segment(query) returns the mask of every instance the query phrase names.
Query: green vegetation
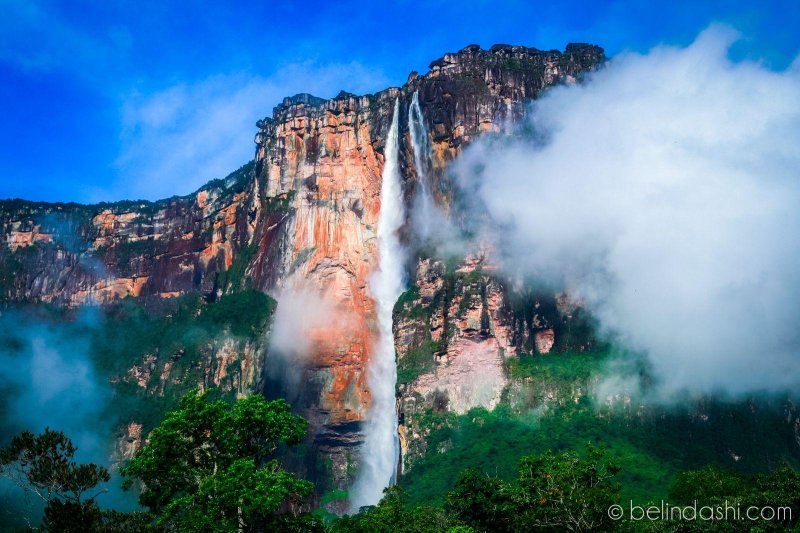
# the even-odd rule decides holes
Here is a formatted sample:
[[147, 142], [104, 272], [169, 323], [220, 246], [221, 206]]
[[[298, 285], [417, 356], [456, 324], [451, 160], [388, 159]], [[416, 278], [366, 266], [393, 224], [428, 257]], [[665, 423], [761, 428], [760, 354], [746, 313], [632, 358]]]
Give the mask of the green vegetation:
[[385, 490], [383, 499], [375, 506], [365, 507], [357, 514], [353, 516], [346, 516], [335, 521], [329, 529], [331, 533], [434, 533], [445, 531], [459, 523], [446, 514], [442, 508], [423, 505], [411, 505], [407, 493], [398, 485]]
[[349, 496], [348, 490], [334, 489], [324, 493], [320, 499], [319, 506], [313, 512], [313, 514], [323, 520], [324, 524], [332, 524], [338, 517], [337, 515], [328, 511], [326, 507], [330, 504], [334, 502], [340, 501], [346, 504]]
[[287, 472], [273, 456], [279, 447], [298, 443], [305, 436], [307, 421], [291, 413], [288, 403], [282, 400], [268, 401], [258, 394], [231, 402], [212, 398], [214, 391], [191, 391], [181, 399], [179, 409], [171, 412], [149, 436], [148, 442], [122, 470], [126, 489], [135, 483], [141, 488], [139, 500], [150, 512], [125, 513], [101, 510], [94, 499], [107, 489], [98, 487], [110, 480], [109, 471], [95, 464], [78, 464], [73, 461], [76, 448], [64, 433], [47, 430], [38, 436], [26, 431], [13, 438], [9, 446], [0, 450], [0, 474], [45, 502], [42, 530], [50, 532], [75, 532], [172, 531], [201, 532], [312, 531], [322, 529], [318, 518], [299, 510], [312, 492], [312, 484]]
[[[461, 416], [448, 412], [438, 413], [431, 410], [413, 415], [413, 421], [426, 439], [428, 453], [416, 460], [402, 481], [413, 503], [441, 501], [464, 467], [472, 467], [504, 479], [512, 479], [518, 461], [527, 454], [558, 450], [579, 450], [588, 442], [605, 446], [623, 469], [618, 478], [624, 498], [642, 502], [667, 497], [670, 485], [681, 470], [698, 468], [710, 464], [748, 472], [768, 471], [779, 461], [797, 467], [800, 463], [800, 455], [789, 443], [792, 438], [791, 427], [783, 420], [781, 403], [759, 402], [736, 404], [709, 401], [687, 407], [665, 408], [642, 408], [633, 413], [621, 400], [612, 405], [598, 406], [588, 394], [590, 385], [598, 380], [613, 356], [609, 351], [597, 354], [579, 353], [512, 357], [506, 365], [512, 382], [504, 393], [502, 403], [492, 411], [476, 408]], [[434, 453], [445, 448], [447, 453]]]
[[[414, 490], [397, 487], [388, 488], [379, 505], [362, 509], [357, 515], [336, 520], [330, 530], [334, 532], [392, 532], [409, 533], [446, 531], [452, 533], [554, 531], [774, 531], [797, 530], [800, 507], [800, 473], [783, 466], [768, 473], [746, 476], [715, 467], [680, 473], [669, 491], [670, 505], [716, 506], [724, 510], [726, 505], [746, 509], [750, 506], [767, 509], [790, 508], [790, 513], [776, 514], [773, 519], [747, 520], [746, 527], [731, 513], [727, 519], [702, 522], [687, 511], [685, 520], [631, 520], [618, 479], [625, 471], [606, 448], [587, 445], [576, 451], [547, 452], [523, 457], [518, 463], [516, 473], [508, 479], [474, 469], [463, 470], [447, 493], [444, 504], [416, 503], [410, 496]], [[621, 504], [622, 515], [609, 516], [610, 506]], [[653, 499], [634, 503], [647, 508]]]
[[301, 250], [298, 253], [289, 269], [289, 272], [293, 272], [299, 267], [306, 263], [313, 255], [316, 250], [316, 246], [312, 247], [308, 247]]
[[521, 71], [523, 69], [522, 65], [519, 60], [515, 58], [511, 58], [506, 61], [502, 66], [509, 70]]
[[420, 375], [433, 369], [434, 365], [434, 355], [439, 348], [439, 342], [428, 340], [420, 345], [409, 349], [403, 358], [398, 360], [397, 367], [397, 381], [398, 385], [412, 382]]
[[[211, 302], [206, 302], [198, 295], [187, 295], [173, 302], [162, 302], [163, 308], [148, 307], [134, 299], [125, 299], [105, 308], [99, 328], [86, 332], [91, 341], [91, 355], [100, 374], [116, 382], [113, 396], [108, 406], [108, 417], [117, 424], [132, 420], [142, 423], [146, 432], [152, 429], [167, 410], [173, 408], [180, 397], [204, 380], [204, 366], [218, 364], [210, 357], [216, 344], [225, 340], [236, 342], [241, 350], [245, 342], [259, 337], [266, 329], [276, 305], [275, 301], [261, 292], [249, 290], [225, 295]], [[134, 365], [141, 367], [147, 366], [146, 355], [154, 359], [155, 368], [151, 372], [145, 389], [134, 383], [128, 373]], [[161, 374], [165, 364], [169, 364], [171, 381], [168, 387], [163, 387], [162, 395], [147, 393], [160, 388]]]
[[522, 355], [506, 359], [506, 369], [511, 380], [522, 380], [526, 378], [531, 378], [555, 387], [561, 391], [577, 384], [587, 383], [593, 375], [598, 375], [602, 370], [604, 364], [611, 356], [611, 352], [600, 352], [598, 353], [554, 353], [543, 355]]
[[[67, 437], [23, 435], [13, 452], [2, 452], [3, 474], [16, 468], [16, 478], [37, 488], [56, 487], [46, 499], [45, 530], [118, 531], [164, 530], [199, 531], [327, 530], [334, 531], [446, 531], [613, 530], [603, 512], [611, 502], [632, 500], [642, 504], [664, 498], [676, 503], [728, 499], [793, 505], [800, 517], [800, 482], [796, 471], [800, 458], [782, 401], [754, 400], [746, 404], [704, 400], [674, 408], [650, 406], [636, 399], [592, 397], [609, 366], [622, 356], [595, 339], [596, 323], [581, 308], [561, 317], [554, 298], [531, 291], [516, 291], [506, 303], [517, 341], [531, 353], [534, 324], [541, 320], [557, 331], [555, 349], [548, 355], [525, 353], [504, 360], [509, 383], [494, 411], [478, 408], [461, 415], [446, 410], [448, 397], [434, 398], [431, 409], [405, 415], [414, 442], [400, 486], [389, 489], [380, 504], [339, 520], [329, 511], [340, 509], [348, 493], [334, 489], [323, 494], [313, 515], [306, 513], [312, 485], [286, 472], [273, 456], [278, 446], [298, 444], [306, 424], [290, 413], [287, 404], [253, 397], [233, 403], [239, 369], [231, 364], [213, 401], [208, 394], [198, 395], [192, 390], [218, 372], [216, 355], [223, 342], [240, 350], [259, 341], [268, 329], [276, 302], [249, 286], [245, 270], [256, 249], [244, 246], [228, 271], [218, 274], [212, 295], [193, 294], [172, 300], [145, 301], [129, 298], [94, 310], [91, 320], [81, 319], [80, 312], [40, 305], [30, 309], [31, 321], [46, 321], [64, 330], [56, 337], [84, 339], [101, 380], [113, 382], [113, 394], [105, 406], [104, 420], [115, 426], [132, 421], [141, 423], [150, 442], [124, 470], [136, 487], [144, 487], [141, 500], [150, 513], [126, 514], [99, 510], [92, 492], [108, 478], [104, 468], [74, 464]], [[457, 272], [455, 264], [442, 265], [443, 287], [430, 298], [420, 298], [420, 288], [412, 285], [399, 299], [394, 310], [397, 319], [414, 319], [420, 324], [404, 357], [398, 361], [398, 385], [407, 384], [435, 367], [435, 354], [446, 349], [454, 318], [481, 304], [479, 334], [491, 334], [487, 293], [502, 282], [485, 271]], [[10, 327], [0, 333], [0, 343], [11, 353], [22, 353], [25, 337]], [[446, 319], [441, 342], [432, 340], [431, 319], [439, 311]], [[45, 478], [31, 470], [38, 453], [54, 462]], [[314, 447], [307, 442], [295, 447], [297, 463], [309, 464]], [[635, 357], [628, 357], [627, 370], [635, 378], [647, 376]], [[0, 285], [13, 282], [14, 274], [0, 269]], [[0, 406], [14, 391], [0, 383]], [[316, 465], [313, 475], [323, 478], [331, 467]]]
[[246, 269], [257, 249], [256, 245], [245, 245], [236, 253], [230, 268], [226, 270], [216, 273], [216, 286], [225, 293], [229, 293], [239, 291], [252, 289], [250, 278], [246, 276]]
[[224, 178], [212, 180], [205, 184], [200, 190], [220, 189], [225, 197], [231, 196], [244, 190], [245, 187], [255, 168], [255, 160], [251, 160]]
[[519, 462], [518, 475], [515, 481], [507, 482], [495, 477], [490, 477], [476, 470], [465, 470], [459, 477], [454, 490], [447, 495], [447, 506], [452, 513], [467, 525], [481, 531], [529, 531], [542, 528], [565, 531], [593, 531], [609, 529], [613, 523], [607, 513], [609, 506], [619, 501], [619, 487], [614, 478], [620, 469], [614, 462], [606, 459], [605, 450], [588, 445], [583, 455], [569, 450], [558, 454], [548, 451], [540, 455], [523, 457]]
[[[150, 435], [148, 444], [122, 470], [128, 489], [135, 481], [142, 482], [139, 501], [152, 512], [157, 524], [171, 530], [191, 532], [265, 531], [279, 531], [305, 523], [314, 525], [312, 516], [296, 511], [312, 491], [312, 484], [289, 473], [272, 457], [279, 446], [299, 443], [306, 431], [307, 421], [291, 413], [289, 404], [282, 400], [268, 401], [260, 395], [249, 396], [231, 404], [223, 400], [211, 400], [212, 392], [199, 393], [191, 392], [181, 399], [179, 409], [170, 413]], [[289, 508], [290, 512], [278, 513]]]
[[570, 319], [563, 318], [555, 325], [556, 341], [553, 349], [557, 352], [570, 352], [600, 350], [606, 350], [610, 348], [596, 338], [596, 332], [598, 328], [597, 322], [587, 311], [579, 307], [572, 312]]
[[[146, 301], [133, 298], [126, 298], [102, 307], [91, 307], [74, 310], [46, 304], [19, 306], [4, 311], [3, 325], [14, 324], [0, 329], [0, 348], [7, 354], [24, 354], [34, 335], [42, 335], [60, 345], [65, 353], [77, 351], [89, 358], [99, 383], [111, 383], [111, 395], [103, 405], [103, 418], [109, 430], [134, 421], [142, 424], [145, 434], [153, 429], [167, 411], [175, 407], [179, 398], [200, 383], [207, 383], [210, 375], [218, 374], [220, 362], [215, 356], [224, 344], [242, 354], [248, 344], [258, 343], [267, 330], [276, 305], [272, 298], [254, 289], [225, 294], [209, 302], [199, 294], [190, 294], [178, 298]], [[240, 371], [239, 364], [230, 364], [219, 385], [231, 399], [235, 395]], [[13, 396], [16, 392], [3, 390], [0, 400]], [[6, 431], [0, 430], [0, 435], [11, 437]], [[6, 428], [11, 431], [25, 428]]]
[[[485, 337], [492, 334], [492, 321], [489, 310], [489, 291], [504, 287], [507, 283], [482, 267], [460, 272], [458, 259], [449, 259], [434, 263], [431, 268], [437, 270], [442, 279], [440, 288], [430, 297], [420, 298], [419, 286], [413, 285], [401, 295], [394, 307], [395, 320], [415, 321], [416, 325], [406, 355], [398, 359], [398, 384], [409, 383], [435, 366], [433, 354], [446, 352], [456, 327], [456, 320], [464, 318], [470, 310], [480, 308], [479, 320], [469, 326]], [[498, 312], [505, 314], [511, 327], [513, 340], [522, 350], [531, 353], [535, 351], [535, 332], [544, 328], [552, 328], [555, 332], [556, 341], [552, 352], [564, 355], [580, 352], [608, 351], [608, 347], [595, 339], [596, 323], [583, 309], [577, 308], [568, 316], [561, 316], [554, 296], [546, 291], [515, 289], [505, 289], [505, 307]], [[444, 331], [436, 346], [431, 341], [431, 322], [434, 316], [442, 316], [444, 323]], [[522, 365], [533, 364], [529, 375], [539, 375], [537, 365], [532, 358], [521, 358]], [[564, 368], [564, 379], [568, 380], [576, 376], [570, 373], [574, 368]], [[510, 368], [515, 375], [526, 372], [521, 368]]]
[[[11, 446], [0, 450], [0, 474], [14, 480], [47, 502], [42, 530], [65, 532], [180, 531], [212, 532], [299, 531], [417, 533], [445, 531], [451, 533], [557, 531], [738, 531], [738, 524], [729, 521], [650, 523], [609, 519], [608, 507], [628, 500], [623, 488], [628, 458], [605, 447], [588, 444], [524, 455], [505, 473], [462, 467], [452, 481], [442, 485], [442, 499], [421, 499], [409, 482], [386, 489], [384, 499], [352, 516], [336, 518], [322, 508], [311, 515], [303, 509], [313, 485], [286, 472], [273, 455], [280, 446], [298, 443], [306, 431], [306, 421], [292, 414], [284, 400], [269, 401], [258, 395], [231, 402], [212, 398], [214, 390], [199, 394], [193, 390], [181, 400], [179, 409], [169, 413], [149, 437], [149, 442], [123, 470], [128, 487], [141, 482], [140, 502], [148, 512], [125, 513], [101, 510], [94, 501], [109, 473], [102, 467], [71, 461], [76, 449], [64, 434], [48, 430], [38, 437], [26, 432], [12, 440]], [[762, 474], [745, 475], [715, 466], [676, 473], [663, 496], [652, 492], [642, 499], [632, 497], [637, 506], [668, 497], [671, 505], [746, 506], [791, 507], [791, 513], [746, 524], [763, 532], [796, 528], [800, 517], [800, 473], [784, 465]], [[502, 430], [494, 413], [475, 410], [469, 414], [473, 423], [495, 433]], [[321, 499], [321, 506], [348, 497], [345, 491], [331, 491]], [[441, 419], [446, 426], [459, 418], [445, 415]], [[508, 421], [511, 417], [505, 408], [498, 409]], [[500, 452], [495, 445], [486, 451]]]
[[[487, 294], [497, 286], [504, 287], [504, 310], [516, 345], [526, 353], [505, 359], [505, 369], [509, 382], [493, 412], [478, 408], [460, 416], [446, 410], [447, 397], [430, 399], [431, 409], [403, 414], [410, 441], [401, 483], [409, 510], [425, 505], [448, 509], [447, 496], [465, 468], [472, 468], [498, 487], [517, 478], [519, 461], [532, 454], [581, 453], [587, 443], [604, 447], [621, 469], [615, 477], [623, 501], [645, 502], [667, 498], [680, 472], [710, 465], [749, 474], [768, 471], [783, 463], [795, 468], [800, 466], [800, 455], [782, 401], [765, 399], [736, 403], [706, 399], [689, 401], [678, 406], [650, 405], [641, 397], [596, 397], [599, 385], [612, 372], [647, 386], [648, 374], [645, 364], [635, 354], [619, 353], [597, 336], [597, 322], [581, 307], [565, 310], [547, 290], [509, 288], [505, 281], [486, 271], [459, 272], [452, 261], [432, 264], [441, 277], [441, 288], [431, 297], [421, 297], [419, 287], [411, 286], [394, 306], [395, 320], [413, 327], [403, 333], [410, 339], [408, 353], [398, 360], [398, 385], [407, 384], [434, 367], [434, 353], [446, 349], [455, 318], [463, 318], [468, 309], [487, 308]], [[556, 342], [550, 354], [535, 354], [534, 332], [546, 327], [554, 329]], [[430, 330], [432, 316], [444, 316], [445, 330], [441, 343], [431, 341]], [[481, 312], [478, 333], [491, 334], [492, 318]]]
[[264, 209], [269, 213], [282, 213], [289, 210], [293, 201], [295, 194], [295, 190], [290, 190], [285, 195], [268, 197], [264, 201]]
[[253, 337], [262, 332], [269, 318], [275, 310], [276, 302], [271, 298], [262, 292], [253, 290], [249, 290], [236, 293], [226, 294], [203, 309], [195, 321], [195, 325], [204, 326], [211, 328], [221, 326], [225, 327], [234, 335], [244, 337]]
[[398, 314], [402, 313], [406, 305], [414, 302], [419, 296], [419, 287], [415, 284], [411, 284], [407, 290], [402, 293], [395, 304], [393, 311], [394, 314]]

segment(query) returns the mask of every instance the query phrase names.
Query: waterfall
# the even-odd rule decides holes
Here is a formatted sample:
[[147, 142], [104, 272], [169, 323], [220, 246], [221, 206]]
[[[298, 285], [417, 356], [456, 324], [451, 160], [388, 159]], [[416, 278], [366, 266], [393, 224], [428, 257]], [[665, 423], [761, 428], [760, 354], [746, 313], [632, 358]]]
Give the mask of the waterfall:
[[430, 190], [428, 171], [431, 167], [431, 151], [428, 134], [419, 103], [418, 91], [415, 91], [409, 108], [409, 128], [417, 177], [417, 190], [414, 207], [414, 228], [423, 240], [429, 237], [435, 215], [436, 215], [435, 206]]
[[392, 314], [394, 305], [404, 290], [404, 250], [397, 234], [405, 219], [399, 162], [398, 120], [399, 104], [396, 100], [390, 129], [387, 136], [380, 197], [381, 205], [377, 228], [379, 267], [369, 280], [369, 289], [376, 303], [378, 335], [368, 369], [367, 379], [372, 401], [364, 432], [365, 440], [361, 457], [362, 465], [351, 495], [352, 510], [357, 511], [361, 506], [376, 504], [382, 496], [382, 491], [394, 481], [399, 453], [398, 427], [395, 403], [396, 365]]

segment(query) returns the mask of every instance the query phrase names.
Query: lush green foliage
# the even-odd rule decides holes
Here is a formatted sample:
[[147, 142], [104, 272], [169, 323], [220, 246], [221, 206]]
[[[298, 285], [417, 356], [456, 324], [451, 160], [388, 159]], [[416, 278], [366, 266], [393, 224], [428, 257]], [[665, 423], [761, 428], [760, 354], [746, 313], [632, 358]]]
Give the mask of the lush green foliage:
[[0, 449], [0, 473], [13, 481], [26, 484], [28, 489], [45, 501], [55, 500], [77, 504], [93, 501], [97, 494], [86, 498], [84, 494], [100, 484], [109, 481], [108, 470], [95, 464], [76, 464], [73, 458], [77, 449], [64, 433], [47, 429], [38, 436], [26, 430], [13, 438], [7, 447]]
[[421, 505], [410, 505], [406, 492], [400, 486], [394, 486], [385, 490], [384, 497], [376, 506], [365, 507], [356, 515], [344, 517], [335, 521], [329, 529], [330, 533], [438, 533], [460, 523], [444, 513], [444, 509]]
[[520, 490], [517, 496], [518, 509], [515, 521], [517, 530], [528, 530], [544, 527], [579, 531], [604, 529], [609, 526], [608, 507], [619, 499], [619, 485], [612, 480], [620, 469], [616, 464], [605, 459], [605, 450], [588, 445], [585, 458], [572, 451], [566, 451], [556, 456], [550, 450], [539, 456], [525, 457], [520, 463], [518, 483]]
[[218, 189], [223, 198], [231, 196], [244, 190], [255, 169], [256, 164], [255, 160], [251, 160], [224, 178], [215, 179], [206, 183], [200, 190], [207, 190]]
[[533, 356], [524, 354], [507, 359], [506, 368], [512, 380], [523, 380], [527, 378], [533, 379], [558, 390], [570, 390], [574, 385], [587, 384], [592, 377], [597, 377], [602, 370], [603, 365], [609, 358], [611, 354], [607, 352], [580, 353], [568, 352]]
[[[313, 488], [310, 482], [298, 479], [284, 470], [272, 456], [279, 446], [297, 444], [305, 434], [307, 422], [292, 414], [289, 405], [283, 400], [268, 401], [257, 394], [238, 400], [233, 405], [223, 400], [212, 400], [210, 391], [201, 394], [189, 393], [181, 400], [179, 409], [168, 414], [162, 423], [150, 434], [148, 443], [122, 471], [128, 488], [137, 480], [143, 482], [139, 501], [156, 515], [158, 524], [182, 531], [246, 531], [281, 528], [285, 520], [294, 521], [294, 516]], [[292, 511], [286, 515], [277, 512], [284, 507]]]
[[231, 265], [227, 270], [216, 273], [216, 284], [219, 289], [227, 293], [234, 291], [238, 291], [252, 289], [250, 280], [245, 274], [246, 269], [250, 262], [256, 250], [256, 245], [245, 245], [237, 253]]
[[282, 213], [288, 211], [291, 207], [295, 194], [295, 190], [290, 190], [285, 195], [277, 196], [269, 196], [264, 199], [264, 209], [269, 213]]
[[619, 501], [619, 486], [612, 480], [620, 468], [606, 459], [604, 449], [588, 446], [583, 456], [571, 451], [555, 454], [549, 451], [541, 455], [525, 457], [520, 461], [517, 480], [510, 482], [488, 476], [474, 469], [462, 472], [453, 491], [446, 496], [447, 508], [464, 523], [480, 531], [528, 531], [545, 528], [555, 530], [584, 531], [607, 529], [611, 525], [607, 512], [609, 506]]
[[[180, 397], [206, 379], [207, 372], [216, 372], [218, 361], [213, 356], [223, 342], [234, 343], [237, 349], [244, 351], [245, 343], [256, 341], [265, 334], [276, 305], [273, 299], [259, 291], [245, 290], [226, 294], [209, 302], [198, 294], [190, 294], [176, 299], [144, 302], [138, 299], [127, 298], [102, 307], [74, 310], [43, 304], [20, 306], [4, 312], [3, 325], [11, 324], [15, 327], [0, 327], [0, 350], [8, 354], [23, 354], [35, 335], [43, 335], [57, 344], [63, 353], [76, 352], [90, 360], [99, 382], [111, 382], [113, 392], [104, 407], [102, 430], [110, 432], [121, 425], [134, 421], [142, 424], [145, 434], [155, 427], [167, 411], [175, 407]], [[143, 369], [149, 366], [145, 383], [137, 383], [129, 372], [135, 366]], [[225, 385], [229, 389], [240, 371], [238, 365], [229, 365]], [[0, 383], [0, 407], [14, 392]], [[0, 437], [9, 438], [22, 427], [0, 428]], [[162, 383], [162, 375], [167, 364], [169, 369], [169, 383]]]
[[[714, 466], [707, 466], [698, 470], [681, 472], [670, 490], [669, 499], [670, 503], [677, 506], [690, 505], [729, 507], [731, 511], [738, 508], [740, 514], [750, 506], [758, 509], [769, 508], [765, 516], [770, 518], [769, 513], [775, 510], [776, 514], [770, 519], [753, 520], [749, 516], [747, 528], [752, 531], [797, 531], [800, 527], [800, 472], [787, 466], [781, 466], [769, 472], [752, 475], [746, 475]], [[732, 512], [726, 520], [715, 522], [696, 521], [684, 525], [682, 531], [742, 531], [734, 521]], [[776, 509], [790, 507], [790, 514], [779, 515]]]
[[[414, 504], [407, 491], [397, 486], [386, 490], [379, 505], [362, 508], [358, 514], [341, 518], [333, 523], [330, 531], [337, 533], [352, 532], [422, 532], [445, 531], [451, 533], [554, 531], [604, 531], [703, 532], [774, 531], [797, 530], [800, 513], [800, 473], [785, 466], [764, 474], [744, 475], [715, 467], [680, 473], [669, 493], [669, 504], [674, 507], [686, 505], [715, 506], [745, 509], [752, 505], [759, 509], [769, 506], [773, 509], [784, 508], [784, 513], [770, 520], [760, 519], [743, 521], [733, 514], [709, 522], [693, 518], [661, 520], [630, 520], [623, 504], [620, 520], [611, 520], [608, 511], [610, 507], [623, 501], [615, 478], [621, 473], [619, 467], [602, 448], [587, 446], [582, 453], [568, 451], [523, 457], [519, 464], [516, 478], [508, 480], [473, 469], [463, 470], [441, 506]], [[641, 501], [644, 507], [651, 506], [647, 501]]]
[[398, 314], [402, 313], [406, 305], [414, 302], [419, 296], [419, 288], [416, 284], [412, 284], [407, 290], [402, 293], [395, 304], [393, 311], [394, 314]]

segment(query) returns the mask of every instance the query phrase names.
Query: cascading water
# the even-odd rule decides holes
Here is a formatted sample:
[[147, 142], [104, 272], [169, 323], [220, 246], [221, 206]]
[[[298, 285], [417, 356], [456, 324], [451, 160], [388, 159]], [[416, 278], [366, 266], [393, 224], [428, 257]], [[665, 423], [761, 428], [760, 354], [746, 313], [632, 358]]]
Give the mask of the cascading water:
[[433, 198], [431, 194], [428, 174], [428, 170], [431, 166], [430, 156], [431, 152], [428, 135], [419, 103], [418, 92], [415, 91], [409, 109], [409, 128], [417, 177], [417, 193], [415, 197], [414, 216], [415, 229], [423, 240], [429, 238], [433, 220], [436, 213]]
[[398, 120], [399, 104], [396, 100], [391, 125], [387, 137], [381, 189], [381, 206], [377, 228], [379, 267], [370, 279], [369, 288], [377, 307], [378, 336], [368, 369], [368, 384], [372, 400], [371, 409], [365, 425], [365, 440], [362, 455], [362, 465], [351, 495], [352, 510], [357, 511], [361, 506], [376, 504], [382, 496], [382, 490], [394, 481], [399, 454], [398, 425], [395, 405], [396, 365], [392, 315], [394, 305], [404, 290], [404, 249], [397, 234], [405, 219], [399, 162]]

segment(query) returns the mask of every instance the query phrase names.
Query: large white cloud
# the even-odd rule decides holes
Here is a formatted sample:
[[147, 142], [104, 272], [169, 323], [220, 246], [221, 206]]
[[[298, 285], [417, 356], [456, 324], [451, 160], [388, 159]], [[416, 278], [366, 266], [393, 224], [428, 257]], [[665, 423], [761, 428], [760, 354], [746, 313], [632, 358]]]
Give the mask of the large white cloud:
[[605, 327], [617, 333], [624, 344], [647, 355], [665, 396], [683, 390], [696, 393], [723, 392], [733, 394], [800, 387], [800, 70], [797, 63], [780, 73], [751, 62], [729, 62], [726, 51], [737, 35], [730, 29], [712, 26], [687, 48], [659, 47], [644, 55], [630, 54], [617, 57], [585, 84], [555, 89], [537, 104], [531, 118], [536, 139], [524, 141], [484, 140], [467, 151], [455, 170], [465, 191], [481, 200], [493, 222], [501, 224], [505, 268], [563, 283], [584, 298]]

